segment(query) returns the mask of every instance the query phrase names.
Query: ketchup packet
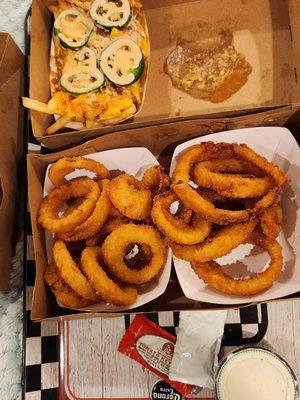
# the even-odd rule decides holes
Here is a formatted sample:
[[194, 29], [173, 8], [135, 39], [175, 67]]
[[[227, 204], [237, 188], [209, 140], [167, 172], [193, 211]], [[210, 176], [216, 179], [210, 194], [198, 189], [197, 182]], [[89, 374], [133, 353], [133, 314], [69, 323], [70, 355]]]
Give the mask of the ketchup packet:
[[168, 332], [164, 330], [147, 318], [142, 315], [137, 315], [123, 337], [118, 347], [118, 351], [137, 361], [153, 373], [167, 382], [185, 397], [189, 395], [195, 390], [195, 386], [170, 380], [168, 377], [170, 367], [173, 355], [176, 338]]

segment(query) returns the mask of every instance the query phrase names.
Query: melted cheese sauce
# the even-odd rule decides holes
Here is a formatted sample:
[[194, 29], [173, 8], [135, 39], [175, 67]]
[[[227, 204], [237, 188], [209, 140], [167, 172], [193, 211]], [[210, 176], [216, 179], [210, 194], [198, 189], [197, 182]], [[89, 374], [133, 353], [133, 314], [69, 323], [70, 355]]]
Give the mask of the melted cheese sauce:
[[71, 38], [76, 40], [80, 40], [87, 34], [89, 30], [85, 24], [84, 20], [79, 16], [75, 17], [73, 17], [70, 15], [62, 19], [60, 23], [61, 29], [65, 37]]
[[258, 349], [246, 349], [231, 356], [225, 363], [221, 369], [217, 381], [218, 400], [296, 400], [295, 387], [295, 383], [293, 378], [287, 367], [283, 362], [270, 352]]
[[94, 31], [91, 36], [89, 40], [88, 45], [95, 53], [97, 57], [98, 58], [99, 58], [101, 54], [103, 49], [109, 45], [111, 41], [110, 40], [109, 36], [101, 36], [103, 35], [97, 33], [97, 31]]

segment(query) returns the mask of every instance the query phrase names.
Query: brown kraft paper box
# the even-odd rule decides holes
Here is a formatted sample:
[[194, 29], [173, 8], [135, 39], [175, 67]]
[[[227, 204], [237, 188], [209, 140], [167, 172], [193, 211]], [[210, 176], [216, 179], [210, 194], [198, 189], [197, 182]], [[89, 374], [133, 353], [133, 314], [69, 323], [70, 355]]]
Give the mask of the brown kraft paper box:
[[4, 33], [0, 33], [0, 118], [1, 122], [0, 127], [0, 146], [1, 150], [0, 165], [1, 190], [3, 195], [0, 210], [0, 291], [8, 291], [10, 286], [10, 274], [12, 257], [14, 244], [13, 239], [14, 230], [16, 225], [15, 216], [16, 201], [18, 194], [17, 168], [22, 159], [23, 149], [23, 110], [20, 104], [19, 98], [23, 94], [24, 74], [24, 57], [10, 36]]
[[[130, 121], [116, 126], [67, 132], [45, 136], [45, 129], [54, 122], [53, 117], [33, 111], [31, 115], [34, 136], [45, 145], [53, 149], [61, 148], [81, 143], [91, 138], [117, 131], [124, 131], [142, 126], [164, 124], [179, 120], [204, 119], [208, 126], [210, 118], [217, 118], [222, 126], [226, 117], [256, 113], [268, 109], [272, 110], [271, 117], [275, 118], [283, 106], [290, 106], [290, 116], [298, 109], [300, 97], [299, 83], [300, 67], [300, 29], [299, 24], [300, 0], [257, 0], [247, 1], [229, 0], [225, 2], [217, 0], [143, 0], [149, 30], [151, 49], [150, 62], [144, 104], [140, 113]], [[172, 86], [170, 78], [164, 72], [165, 59], [178, 41], [189, 40], [195, 37], [207, 38], [217, 34], [223, 29], [227, 29], [234, 33], [234, 44], [237, 50], [244, 55], [252, 68], [248, 81], [241, 89], [226, 101], [216, 104], [195, 98]], [[47, 7], [52, 4], [56, 4], [58, 0], [33, 0], [32, 14], [30, 83], [30, 97], [47, 103], [50, 97], [49, 80], [49, 56], [51, 36], [52, 17]], [[210, 126], [210, 131], [217, 130]]]
[[[30, 154], [27, 160], [28, 172], [28, 184], [31, 219], [36, 265], [36, 280], [33, 294], [31, 318], [35, 320], [70, 318], [85, 318], [111, 316], [116, 316], [119, 314], [91, 313], [77, 313], [73, 311], [58, 307], [55, 299], [50, 290], [45, 283], [43, 277], [47, 261], [45, 241], [45, 231], [37, 222], [37, 215], [39, 206], [43, 197], [44, 178], [47, 166], [65, 155], [72, 156], [83, 155], [111, 149], [138, 146], [146, 147], [157, 157], [160, 163], [168, 169], [174, 147], [181, 141], [186, 141], [192, 138], [216, 131], [268, 125], [284, 125], [291, 113], [291, 107], [284, 107], [278, 111], [275, 121], [273, 111], [267, 111], [248, 116], [223, 119], [210, 119], [206, 120], [200, 119], [189, 121], [183, 121], [149, 127], [145, 127], [119, 132], [115, 132], [89, 141], [84, 144], [68, 150], [47, 155]], [[169, 284], [164, 294], [155, 300], [139, 309], [135, 309], [134, 313], [140, 311], [145, 312], [190, 309], [216, 309], [223, 306], [192, 301], [185, 297], [175, 276], [171, 275]]]

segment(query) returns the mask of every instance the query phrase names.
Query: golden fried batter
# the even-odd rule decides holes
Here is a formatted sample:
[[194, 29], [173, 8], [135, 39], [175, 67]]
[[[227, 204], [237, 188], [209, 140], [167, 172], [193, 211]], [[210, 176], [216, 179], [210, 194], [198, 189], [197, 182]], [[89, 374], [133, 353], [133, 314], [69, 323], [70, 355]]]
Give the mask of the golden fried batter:
[[198, 40], [180, 43], [168, 56], [165, 68], [166, 72], [172, 80], [173, 85], [195, 97], [208, 100], [214, 103], [223, 102], [239, 90], [247, 81], [252, 68], [243, 55], [237, 52], [233, 44], [233, 35], [229, 30], [221, 32], [216, 38], [208, 40]]

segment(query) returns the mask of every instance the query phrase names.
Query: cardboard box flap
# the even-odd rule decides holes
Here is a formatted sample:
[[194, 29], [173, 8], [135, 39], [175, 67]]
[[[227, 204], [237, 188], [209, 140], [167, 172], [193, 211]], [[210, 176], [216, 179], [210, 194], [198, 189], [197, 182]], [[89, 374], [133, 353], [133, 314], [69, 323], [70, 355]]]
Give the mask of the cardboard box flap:
[[24, 62], [24, 58], [23, 54], [9, 34], [4, 33], [0, 32], [0, 72], [1, 70], [0, 79], [0, 87], [22, 66]]
[[[247, 126], [247, 119], [250, 126], [267, 125], [282, 125], [297, 109], [297, 107], [291, 106], [287, 106], [261, 112], [248, 114], [246, 113], [238, 117], [214, 118], [198, 118], [180, 121], [170, 121], [154, 125], [148, 124], [142, 126], [138, 124], [127, 125], [121, 125], [112, 132], [103, 132], [101, 136], [106, 137], [108, 133], [112, 144], [113, 145], [121, 147], [123, 141], [126, 142], [122, 135], [126, 136], [132, 132], [136, 141], [136, 146], [144, 146], [152, 150], [155, 155], [160, 147], [160, 143], [164, 140], [164, 136], [168, 137], [172, 136], [172, 129], [183, 130], [184, 127], [193, 127], [193, 129], [199, 129], [199, 134], [205, 131], [207, 133], [229, 129], [233, 129], [237, 126]], [[53, 148], [61, 148], [63, 142], [63, 148], [77, 144], [82, 144], [86, 149], [89, 144], [93, 142], [95, 136], [99, 136], [98, 130], [91, 130], [82, 138], [82, 131], [76, 131], [71, 134], [67, 133], [63, 133], [55, 135], [45, 136], [43, 140], [44, 145]], [[148, 135], [143, 134], [144, 128], [149, 132], [164, 132], [163, 134], [157, 133], [156, 139], [152, 142]], [[161, 125], [162, 130], [158, 129]], [[261, 122], [253, 122], [257, 120]]]
[[15, 224], [16, 201], [18, 193], [18, 163], [22, 162], [23, 148], [23, 110], [20, 105], [19, 98], [24, 92], [24, 57], [10, 36], [0, 32], [0, 118], [1, 122], [0, 127], [0, 146], [1, 150], [0, 165], [0, 176], [3, 196], [0, 208], [0, 290], [7, 291], [10, 285], [10, 278], [11, 260], [14, 246], [13, 239]]

